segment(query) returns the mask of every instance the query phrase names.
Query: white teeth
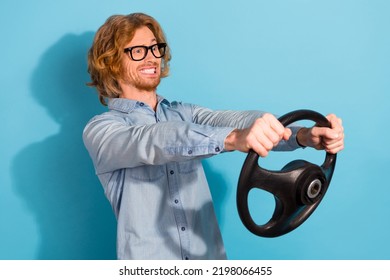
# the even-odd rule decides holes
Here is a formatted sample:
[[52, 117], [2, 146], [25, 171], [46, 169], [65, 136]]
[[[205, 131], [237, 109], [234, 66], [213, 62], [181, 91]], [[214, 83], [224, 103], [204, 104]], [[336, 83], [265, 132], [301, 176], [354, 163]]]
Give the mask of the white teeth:
[[155, 74], [156, 73], [156, 69], [154, 68], [150, 68], [146, 69], [142, 69], [141, 72], [147, 74]]

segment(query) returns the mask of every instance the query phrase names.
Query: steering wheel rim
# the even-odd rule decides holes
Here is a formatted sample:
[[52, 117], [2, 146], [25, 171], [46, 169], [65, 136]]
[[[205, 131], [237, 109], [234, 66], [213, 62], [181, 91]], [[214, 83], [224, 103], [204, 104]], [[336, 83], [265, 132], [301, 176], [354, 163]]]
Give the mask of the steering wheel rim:
[[[327, 153], [324, 161], [321, 166], [302, 160], [296, 160], [289, 163], [279, 171], [271, 171], [260, 167], [258, 163], [259, 155], [252, 150], [248, 154], [243, 164], [238, 183], [237, 194], [236, 199], [238, 212], [242, 222], [249, 231], [256, 235], [263, 237], [277, 237], [285, 234], [295, 229], [305, 222], [318, 206], [322, 200], [328, 188], [334, 172], [337, 156], [336, 154]], [[251, 215], [249, 210], [248, 199], [249, 193], [253, 188], [257, 188], [270, 192], [275, 197], [275, 208], [272, 216], [269, 221], [262, 225], [256, 224]], [[316, 126], [330, 127], [330, 123], [324, 116], [317, 112], [310, 110], [295, 110], [280, 117], [279, 121], [285, 126], [297, 121], [304, 120], [310, 120], [316, 122]]]

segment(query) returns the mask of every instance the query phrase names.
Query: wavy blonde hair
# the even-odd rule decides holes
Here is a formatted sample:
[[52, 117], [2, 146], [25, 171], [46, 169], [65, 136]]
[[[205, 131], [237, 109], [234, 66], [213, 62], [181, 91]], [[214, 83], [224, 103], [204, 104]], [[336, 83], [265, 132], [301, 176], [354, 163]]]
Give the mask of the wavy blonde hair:
[[[121, 62], [125, 47], [133, 38], [136, 30], [145, 26], [149, 28], [155, 36], [158, 43], [166, 43], [166, 37], [159, 23], [151, 16], [141, 13], [135, 13], [127, 15], [114, 15], [108, 18], [104, 24], [99, 28], [96, 34], [92, 45], [88, 53], [88, 71], [92, 81], [86, 84], [92, 87], [96, 87], [99, 95], [99, 99], [102, 104], [106, 106], [106, 98], [117, 98], [121, 93], [121, 88], [118, 82], [121, 78], [125, 70]], [[161, 79], [169, 75], [169, 62], [171, 58], [169, 47], [167, 46], [165, 54], [162, 58], [161, 69]]]

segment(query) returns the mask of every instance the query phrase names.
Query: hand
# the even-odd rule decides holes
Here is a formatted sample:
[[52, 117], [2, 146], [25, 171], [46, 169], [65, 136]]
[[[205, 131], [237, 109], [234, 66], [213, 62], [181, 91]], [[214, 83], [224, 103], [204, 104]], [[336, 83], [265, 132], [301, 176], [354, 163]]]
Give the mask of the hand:
[[307, 146], [312, 147], [319, 150], [323, 149], [328, 152], [334, 154], [344, 149], [344, 129], [342, 125], [342, 120], [332, 113], [326, 116], [332, 126], [330, 128], [326, 127], [321, 127], [315, 126], [311, 128], [303, 128], [298, 131], [297, 137], [297, 141], [303, 146]]
[[285, 127], [271, 114], [266, 113], [262, 117], [257, 119], [252, 125], [251, 127], [243, 129], [235, 129], [225, 138], [225, 149], [229, 151], [236, 150], [247, 152], [252, 149], [260, 156], [264, 157], [268, 155], [268, 152], [274, 148], [282, 139], [287, 140], [289, 139], [292, 133], [290, 129]]

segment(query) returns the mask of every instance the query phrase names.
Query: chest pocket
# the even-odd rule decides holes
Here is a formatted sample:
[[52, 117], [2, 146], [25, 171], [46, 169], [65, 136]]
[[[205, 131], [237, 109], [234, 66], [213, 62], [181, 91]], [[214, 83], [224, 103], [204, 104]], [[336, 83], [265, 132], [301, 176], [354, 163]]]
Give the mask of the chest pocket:
[[156, 181], [164, 176], [164, 166], [158, 165], [144, 165], [146, 166], [135, 167], [137, 168], [132, 168], [127, 170], [128, 174], [128, 176], [132, 178], [137, 180], [151, 182]]

